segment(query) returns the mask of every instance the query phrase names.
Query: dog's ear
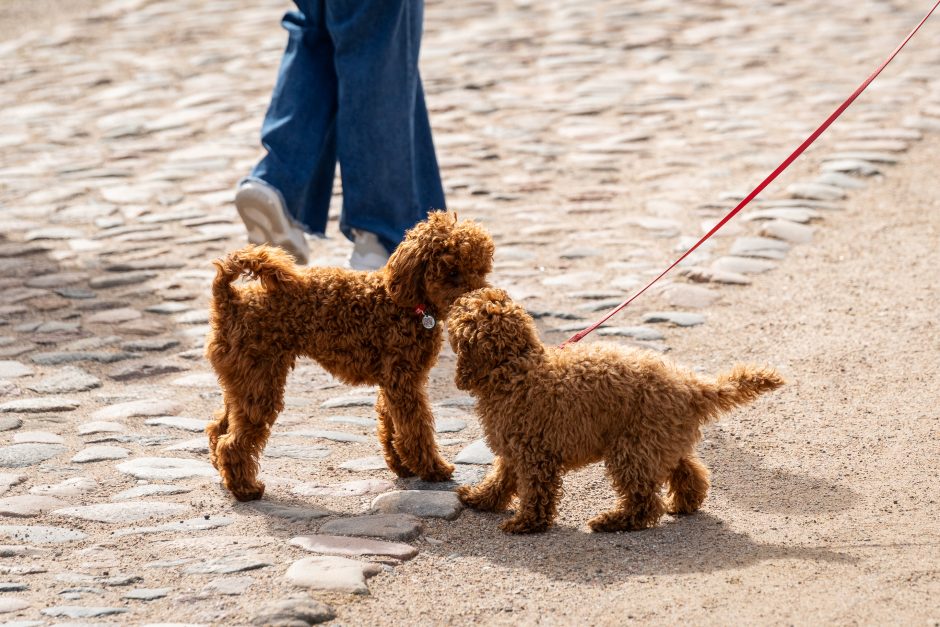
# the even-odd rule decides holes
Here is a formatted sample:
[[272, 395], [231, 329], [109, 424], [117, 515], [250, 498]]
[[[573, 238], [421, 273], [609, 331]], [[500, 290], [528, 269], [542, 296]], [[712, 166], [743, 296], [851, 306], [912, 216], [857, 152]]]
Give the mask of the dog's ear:
[[407, 232], [405, 238], [391, 256], [386, 266], [386, 286], [393, 301], [401, 307], [412, 307], [426, 302], [427, 297], [424, 284], [426, 271], [435, 251], [444, 241], [454, 226], [456, 217], [446, 212], [441, 211], [430, 213], [425, 221], [419, 223]]
[[390, 296], [395, 303], [402, 307], [413, 307], [424, 302], [422, 284], [422, 277], [425, 260], [418, 245], [413, 238], [406, 238], [397, 248], [390, 258], [386, 265], [386, 286]]

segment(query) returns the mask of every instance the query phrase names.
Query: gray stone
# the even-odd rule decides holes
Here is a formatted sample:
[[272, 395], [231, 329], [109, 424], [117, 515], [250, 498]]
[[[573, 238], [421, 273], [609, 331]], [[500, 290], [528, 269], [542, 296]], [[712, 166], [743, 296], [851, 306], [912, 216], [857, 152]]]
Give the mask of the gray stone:
[[164, 518], [181, 514], [190, 510], [189, 506], [176, 503], [153, 501], [132, 502], [106, 503], [93, 505], [65, 508], [53, 511], [51, 515], [107, 523], [123, 523], [134, 522], [146, 519]]
[[158, 276], [156, 272], [134, 272], [118, 273], [100, 276], [90, 279], [89, 284], [92, 289], [104, 289], [143, 283]]
[[90, 323], [116, 324], [138, 319], [142, 317], [141, 311], [126, 307], [109, 309], [98, 312], [86, 317], [85, 322]]
[[109, 406], [96, 411], [90, 416], [94, 420], [114, 420], [135, 417], [147, 417], [175, 415], [182, 409], [182, 405], [173, 401], [157, 399], [148, 399], [136, 401], [130, 401]]
[[0, 412], [37, 413], [42, 413], [68, 411], [72, 411], [78, 408], [80, 404], [78, 401], [70, 399], [58, 397], [34, 397], [32, 398], [20, 399], [3, 403], [0, 407]]
[[88, 447], [84, 449], [71, 458], [72, 463], [86, 463], [127, 458], [130, 453], [128, 449], [112, 446], [101, 445]]
[[406, 561], [417, 555], [418, 550], [409, 545], [401, 543], [392, 543], [369, 539], [343, 536], [317, 534], [291, 538], [290, 544], [311, 552], [333, 555], [361, 556], [368, 555], [384, 556]]
[[759, 231], [760, 235], [779, 239], [796, 244], [804, 244], [812, 241], [814, 231], [813, 227], [782, 220], [773, 220], [763, 224]]
[[837, 172], [824, 172], [814, 181], [821, 184], [844, 188], [845, 189], [861, 189], [865, 187], [865, 183], [853, 177], [843, 173]]
[[12, 441], [15, 444], [23, 444], [27, 443], [38, 444], [64, 444], [64, 438], [57, 434], [39, 431], [21, 431], [14, 434]]
[[12, 487], [21, 483], [26, 480], [27, 476], [8, 473], [0, 473], [0, 494], [7, 492]]
[[419, 518], [409, 514], [375, 514], [371, 515], [340, 518], [325, 523], [320, 527], [319, 532], [344, 536], [361, 536], [374, 537], [395, 540], [411, 540], [419, 536], [423, 529], [423, 525]]
[[162, 416], [164, 417], [148, 418], [143, 423], [149, 426], [165, 426], [193, 432], [204, 432], [209, 421], [192, 418], [173, 416]]
[[66, 446], [51, 444], [17, 444], [10, 446], [0, 447], [0, 467], [14, 468], [32, 466], [67, 452]]
[[690, 308], [701, 308], [709, 306], [717, 300], [720, 294], [708, 288], [700, 286], [681, 283], [674, 283], [664, 287], [661, 291], [667, 303], [675, 307]]
[[323, 408], [335, 409], [336, 408], [374, 406], [377, 400], [375, 395], [353, 395], [330, 399], [322, 403]]
[[872, 162], [858, 159], [842, 159], [838, 160], [833, 160], [824, 162], [821, 167], [822, 172], [834, 172], [850, 174], [856, 174], [864, 176], [871, 176], [881, 174], [882, 170]]
[[167, 363], [136, 362], [126, 366], [121, 366], [112, 370], [107, 374], [110, 378], [116, 381], [127, 381], [158, 376], [185, 371], [187, 369], [177, 364]]
[[202, 435], [201, 437], [183, 440], [165, 448], [165, 450], [169, 452], [174, 451], [184, 451], [196, 453], [207, 454], [208, 452], [208, 438]]
[[77, 367], [68, 366], [37, 382], [28, 386], [30, 390], [45, 394], [58, 394], [85, 391], [100, 387], [101, 383], [100, 379]]
[[252, 624], [261, 627], [304, 627], [325, 622], [335, 618], [335, 613], [331, 607], [309, 597], [305, 596], [298, 598], [293, 598], [272, 602], [263, 606], [252, 620]]
[[[218, 389], [219, 385], [217, 377], [214, 373], [206, 372], [197, 372], [177, 378], [171, 381], [172, 385], [183, 387], [202, 388], [207, 388]], [[198, 356], [201, 359], [201, 350]], [[182, 353], [177, 356], [184, 357]]]
[[9, 597], [0, 597], [0, 614], [15, 612], [21, 611], [31, 607], [30, 603], [24, 599]]
[[263, 568], [271, 565], [277, 562], [271, 556], [243, 554], [244, 555], [227, 555], [217, 558], [209, 559], [203, 562], [188, 566], [182, 571], [187, 574], [228, 574]]
[[338, 485], [326, 486], [314, 483], [306, 483], [298, 485], [292, 488], [292, 493], [302, 496], [337, 496], [341, 497], [358, 496], [381, 493], [394, 489], [394, 484], [390, 481], [378, 479], [367, 479], [342, 483]]
[[688, 312], [669, 311], [663, 312], [649, 312], [643, 315], [643, 322], [652, 323], [669, 323], [676, 326], [685, 327], [696, 326], [705, 323], [705, 317], [700, 314]]
[[476, 440], [459, 452], [454, 461], [459, 464], [477, 464], [484, 465], [491, 464], [494, 458], [494, 454], [488, 446], [484, 439]]
[[293, 430], [276, 434], [278, 437], [301, 437], [320, 438], [340, 442], [346, 442], [365, 443], [372, 440], [365, 436], [338, 431], [324, 430]]
[[66, 606], [54, 606], [42, 610], [41, 613], [48, 616], [59, 617], [66, 617], [76, 619], [90, 618], [122, 614], [129, 612], [127, 608], [106, 607]]
[[353, 471], [361, 471], [382, 470], [386, 468], [386, 463], [383, 457], [375, 456], [360, 458], [353, 459], [340, 464], [340, 468]]
[[19, 418], [11, 416], [0, 416], [0, 432], [10, 431], [11, 430], [18, 429], [22, 424], [22, 420]]
[[717, 259], [711, 264], [711, 269], [723, 272], [729, 272], [743, 274], [757, 274], [766, 272], [777, 267], [777, 264], [765, 260], [746, 257], [738, 257], [730, 256]]
[[0, 516], [27, 517], [33, 517], [38, 515], [66, 505], [66, 503], [58, 499], [52, 497], [32, 495], [21, 495], [0, 499]]
[[731, 248], [730, 254], [734, 256], [753, 257], [776, 259], [783, 259], [790, 248], [790, 245], [780, 240], [764, 237], [742, 237], [736, 239]]
[[365, 427], [372, 428], [376, 428], [376, 419], [372, 418], [367, 418], [352, 416], [331, 416], [326, 419], [327, 422], [346, 424], [350, 424]]
[[29, 587], [27, 584], [17, 583], [0, 583], [0, 592], [12, 592], [25, 591], [29, 589]]
[[272, 458], [285, 458], [305, 460], [312, 460], [321, 459], [329, 456], [330, 451], [328, 447], [314, 446], [305, 446], [285, 444], [273, 444], [266, 447], [264, 451], [264, 456]]
[[658, 330], [640, 326], [634, 326], [632, 327], [601, 327], [596, 330], [597, 334], [601, 336], [612, 336], [629, 337], [641, 341], [658, 341], [663, 340], [665, 336]]
[[374, 499], [371, 505], [371, 509], [378, 512], [391, 514], [402, 513], [428, 518], [443, 518], [451, 521], [458, 517], [463, 507], [455, 493], [446, 491], [405, 490], [391, 492], [380, 495]]
[[228, 596], [236, 596], [244, 594], [255, 581], [254, 577], [247, 576], [217, 578], [208, 582], [202, 589], [202, 594], [216, 594]]
[[226, 526], [233, 523], [234, 519], [220, 516], [210, 517], [205, 516], [186, 520], [154, 526], [122, 529], [114, 532], [115, 536], [141, 535], [148, 534], [164, 533], [168, 532], [175, 533], [209, 530]]
[[802, 198], [816, 200], [832, 201], [841, 199], [845, 197], [846, 193], [843, 188], [812, 182], [800, 182], [789, 185], [786, 190], [789, 195], [796, 198]]
[[152, 589], [139, 588], [130, 591], [124, 594], [121, 598], [133, 600], [146, 600], [144, 601], [154, 600], [166, 597], [173, 590], [170, 588], [164, 588]]
[[116, 494], [111, 497], [111, 501], [120, 501], [145, 497], [155, 495], [165, 495], [180, 494], [189, 492], [192, 490], [186, 487], [160, 484], [147, 484], [125, 490]]
[[786, 208], [783, 207], [779, 208], [758, 210], [742, 215], [741, 220], [746, 221], [779, 220], [786, 220], [791, 222], [806, 223], [820, 218], [821, 216], [817, 211], [807, 208]]
[[218, 477], [217, 471], [209, 463], [197, 460], [180, 458], [142, 457], [118, 465], [117, 469], [122, 472], [134, 476], [139, 479], [158, 480], [174, 480], [192, 477]]
[[823, 157], [823, 161], [827, 162], [832, 161], [842, 161], [847, 160], [860, 161], [889, 164], [896, 164], [899, 158], [895, 155], [888, 153], [877, 151], [837, 151], [829, 154]]
[[33, 375], [33, 369], [30, 367], [17, 361], [0, 361], [0, 378], [6, 379]]
[[32, 526], [10, 525], [0, 525], [0, 536], [9, 537], [16, 541], [32, 544], [55, 544], [79, 541], [88, 537], [83, 532], [60, 527], [36, 525]]
[[120, 347], [124, 350], [132, 352], [157, 352], [164, 351], [179, 346], [180, 342], [178, 340], [170, 338], [154, 338], [156, 339], [135, 340], [122, 343]]
[[706, 282], [741, 285], [747, 285], [751, 283], [750, 279], [742, 274], [697, 266], [685, 268], [679, 271], [680, 276], [687, 278], [692, 281], [699, 282]]
[[68, 498], [81, 496], [97, 489], [98, 485], [96, 481], [91, 477], [72, 477], [55, 484], [45, 484], [32, 487], [29, 491], [32, 494], [47, 495]]
[[332, 515], [329, 511], [313, 507], [291, 506], [269, 501], [254, 501], [249, 506], [262, 513], [267, 515], [299, 522], [312, 520]]
[[120, 433], [125, 431], [124, 425], [115, 422], [103, 421], [94, 421], [79, 425], [77, 431], [79, 435], [90, 435], [100, 433]]
[[42, 365], [58, 365], [75, 362], [84, 361], [89, 361], [101, 363], [111, 363], [122, 360], [136, 358], [137, 356], [132, 353], [122, 352], [101, 352], [78, 351], [74, 352], [53, 352], [36, 354], [31, 357], [33, 362]]
[[467, 425], [466, 421], [459, 418], [449, 417], [442, 417], [438, 416], [435, 421], [435, 431], [438, 433], [449, 433], [462, 431]]
[[322, 591], [351, 593], [356, 594], [369, 594], [364, 569], [365, 565], [360, 562], [341, 557], [326, 556], [305, 558], [294, 562], [289, 568], [286, 574], [288, 581], [297, 586]]

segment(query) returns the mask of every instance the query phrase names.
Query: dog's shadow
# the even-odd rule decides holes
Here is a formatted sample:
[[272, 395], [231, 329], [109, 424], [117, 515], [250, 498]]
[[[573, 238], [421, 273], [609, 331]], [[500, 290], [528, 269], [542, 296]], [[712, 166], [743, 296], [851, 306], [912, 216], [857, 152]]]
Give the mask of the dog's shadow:
[[746, 534], [732, 530], [720, 519], [706, 513], [670, 520], [652, 529], [627, 533], [591, 533], [578, 528], [557, 526], [547, 533], [527, 536], [509, 536], [498, 530], [498, 522], [506, 516], [465, 511], [462, 516], [485, 518], [474, 520], [473, 528], [489, 529], [496, 537], [494, 542], [462, 543], [457, 533], [445, 545], [423, 548], [427, 552], [459, 558], [471, 557], [482, 558], [500, 567], [530, 570], [554, 580], [581, 582], [591, 580], [601, 584], [614, 583], [633, 576], [697, 574], [740, 568], [770, 560], [792, 559], [829, 563], [857, 563], [858, 557], [821, 547], [801, 547], [758, 542]]
[[745, 444], [738, 444], [733, 437], [719, 427], [709, 430], [702, 452], [703, 458], [712, 471], [712, 484], [720, 489], [724, 497], [736, 508], [765, 513], [790, 513], [798, 515], [809, 515], [844, 511], [850, 509], [860, 501], [861, 496], [851, 489], [811, 475], [778, 468], [768, 467], [757, 454]]

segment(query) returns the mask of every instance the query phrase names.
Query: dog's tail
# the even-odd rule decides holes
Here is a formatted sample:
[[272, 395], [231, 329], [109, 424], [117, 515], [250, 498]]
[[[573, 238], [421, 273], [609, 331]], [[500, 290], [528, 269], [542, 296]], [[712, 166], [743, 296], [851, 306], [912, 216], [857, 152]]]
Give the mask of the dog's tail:
[[714, 383], [706, 383], [701, 390], [702, 411], [701, 416], [703, 421], [717, 418], [718, 415], [734, 408], [754, 401], [763, 393], [776, 389], [785, 383], [784, 379], [772, 368], [767, 368], [738, 365], [730, 372], [720, 374]]
[[217, 269], [217, 273], [213, 283], [213, 297], [217, 307], [224, 307], [232, 298], [234, 294], [231, 285], [236, 279], [243, 276], [260, 280], [266, 291], [274, 291], [295, 285], [299, 277], [294, 267], [294, 260], [289, 254], [278, 248], [265, 245], [249, 245], [213, 262]]

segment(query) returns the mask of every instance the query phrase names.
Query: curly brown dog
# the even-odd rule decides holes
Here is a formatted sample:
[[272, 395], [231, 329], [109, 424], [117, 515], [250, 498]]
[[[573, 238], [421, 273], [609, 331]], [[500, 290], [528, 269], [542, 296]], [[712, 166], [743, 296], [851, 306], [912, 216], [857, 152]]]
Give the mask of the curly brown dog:
[[[425, 390], [429, 372], [436, 360], [442, 341], [442, 324], [431, 325], [434, 316], [443, 321], [456, 297], [486, 284], [485, 277], [491, 271], [494, 246], [486, 231], [471, 221], [457, 221], [455, 215], [437, 211], [409, 231], [384, 268], [372, 273], [333, 268], [300, 268], [284, 250], [266, 246], [248, 246], [216, 262], [206, 355], [216, 372], [222, 388], [224, 407], [207, 427], [211, 460], [220, 473], [227, 488], [241, 501], [261, 498], [265, 485], [257, 480], [258, 460], [277, 416], [283, 408], [285, 382], [298, 357], [309, 357], [346, 384], [378, 386], [378, 433], [389, 469], [402, 477], [415, 474], [430, 482], [449, 479], [454, 468], [439, 455], [434, 438], [434, 422]], [[244, 274], [259, 281], [238, 285], [232, 283]]]
[[[543, 532], [553, 523], [563, 473], [602, 460], [620, 500], [617, 508], [594, 517], [588, 524], [595, 531], [636, 530], [654, 526], [664, 513], [689, 514], [700, 508], [709, 487], [709, 472], [693, 451], [701, 436], [700, 427], [706, 422], [783, 384], [782, 378], [773, 370], [739, 366], [712, 382], [663, 361], [655, 354], [612, 344], [571, 345], [565, 348], [546, 347], [539, 341], [533, 319], [501, 290], [487, 287], [459, 298], [452, 308], [447, 322], [450, 344], [457, 355], [456, 384], [473, 395], [488, 444], [497, 456], [492, 471], [478, 486], [460, 486], [458, 495], [467, 506], [486, 511], [503, 511], [517, 493], [520, 503], [515, 515], [500, 526], [509, 533]], [[660, 486], [669, 482], [669, 505], [659, 495]]]

